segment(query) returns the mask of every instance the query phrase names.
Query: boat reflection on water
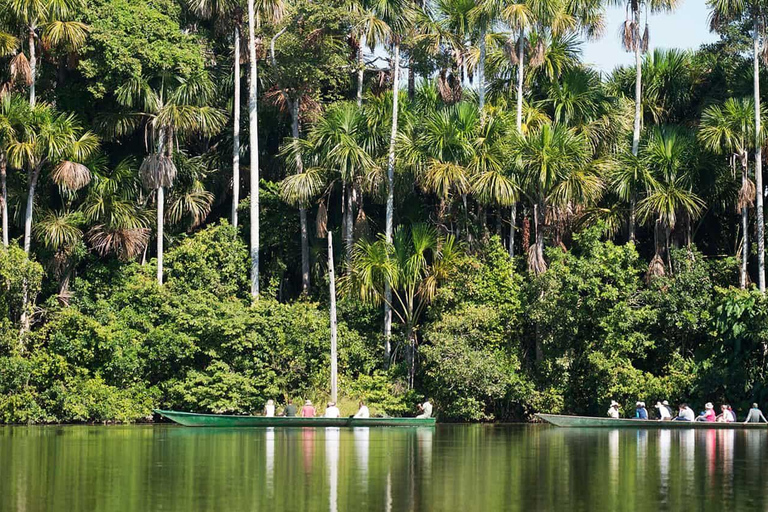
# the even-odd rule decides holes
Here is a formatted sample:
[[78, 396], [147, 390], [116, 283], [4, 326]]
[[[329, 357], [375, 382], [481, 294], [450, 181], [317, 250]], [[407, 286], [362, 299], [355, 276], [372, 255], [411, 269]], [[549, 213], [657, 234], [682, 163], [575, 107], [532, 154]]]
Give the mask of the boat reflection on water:
[[340, 429], [337, 427], [329, 427], [325, 429], [325, 453], [329, 486], [329, 512], [338, 512], [338, 487], [339, 477], [338, 473], [339, 469]]
[[66, 427], [51, 429], [5, 427], [0, 430], [0, 465], [4, 478], [0, 478], [0, 510], [34, 512], [52, 510], [87, 512], [95, 510], [206, 512], [212, 510], [240, 510], [313, 512], [366, 511], [407, 512], [452, 511], [470, 512], [585, 511], [594, 512], [680, 510], [768, 510], [768, 494], [764, 493], [768, 479], [768, 430], [720, 430], [652, 429], [640, 434], [634, 429], [586, 429], [523, 425], [439, 425], [436, 429], [404, 428], [360, 428], [188, 429], [177, 427]]
[[265, 436], [265, 450], [266, 472], [266, 485], [269, 498], [272, 500], [274, 496], [274, 484], [275, 440], [275, 430], [273, 426], [266, 429]]
[[368, 463], [369, 455], [370, 431], [370, 427], [355, 427], [353, 430], [354, 442], [357, 466], [357, 472], [358, 478], [357, 482], [361, 489], [367, 492], [368, 482]]
[[666, 497], [669, 491], [670, 468], [671, 450], [671, 440], [672, 432], [669, 430], [658, 430], [657, 448], [657, 452], [659, 456], [659, 487], [660, 495], [666, 504]]

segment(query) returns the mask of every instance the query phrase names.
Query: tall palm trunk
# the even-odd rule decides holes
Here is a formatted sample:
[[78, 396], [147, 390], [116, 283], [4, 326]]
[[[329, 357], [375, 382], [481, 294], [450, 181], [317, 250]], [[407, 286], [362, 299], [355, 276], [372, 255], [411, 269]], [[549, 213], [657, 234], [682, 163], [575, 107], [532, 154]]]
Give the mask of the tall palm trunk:
[[[521, 30], [518, 41], [517, 91], [516, 120], [516, 126], [518, 133], [522, 133], [522, 116], [523, 96], [524, 74], [524, 32]], [[514, 235], [516, 224], [516, 213], [517, 205], [514, 201], [511, 207], [511, 222], [509, 248], [509, 252], [510, 258], [513, 258], [515, 253], [514, 246]]]
[[234, 36], [234, 97], [233, 120], [233, 187], [232, 192], [231, 223], [236, 229], [238, 225], [238, 211], [239, 199], [240, 177], [240, 116], [241, 94], [240, 71], [240, 32], [239, 27], [235, 27]]
[[[748, 224], [748, 206], [744, 205], [741, 209], [742, 239], [740, 279], [740, 286], [742, 289], [746, 288], [748, 265], [748, 245], [749, 241]], [[742, 166], [742, 190], [745, 187], [748, 179], [748, 167], [747, 160], [745, 159]]]
[[[163, 285], [163, 280], [164, 232], [164, 199], [165, 191], [164, 186], [161, 185], [156, 188], [157, 210], [157, 281], [159, 285]], [[163, 154], [167, 153], [170, 158], [172, 155], [172, 148], [170, 139], [166, 145], [167, 134], [164, 128], [160, 128], [157, 150], [158, 154]]]
[[513, 204], [511, 208], [510, 217], [511, 224], [510, 228], [509, 243], [509, 255], [510, 259], [514, 258], [515, 254], [514, 247], [514, 240], [516, 220], [516, 204]]
[[157, 189], [157, 264], [157, 281], [159, 285], [163, 285], [163, 259], [164, 247], [163, 249], [164, 241], [164, 193], [165, 191], [163, 186], [159, 186]]
[[367, 40], [367, 35], [365, 29], [361, 35], [358, 52], [358, 65], [357, 88], [357, 105], [362, 107], [362, 102], [364, 78], [365, 69], [364, 50]]
[[344, 185], [347, 187], [346, 196], [346, 204], [344, 220], [345, 224], [345, 260], [348, 269], [351, 264], [351, 258], [354, 246], [354, 229], [353, 220], [354, 216], [353, 212], [354, 208], [353, 186], [351, 185]]
[[[302, 279], [302, 293], [308, 293], [310, 288], [310, 274], [309, 245], [307, 211], [306, 205], [299, 206], [301, 234]], [[300, 149], [299, 140], [300, 135], [299, 124], [300, 98], [296, 97], [293, 101], [289, 100], [291, 111], [291, 125], [293, 142], [295, 149], [295, 164], [297, 173], [304, 173], [303, 161]]]
[[[634, 25], [633, 42], [635, 57], [636, 72], [635, 95], [635, 108], [632, 145], [632, 155], [637, 158], [639, 148], [641, 120], [642, 80], [642, 68], [641, 47], [642, 45], [639, 28], [640, 24], [640, 13], [639, 8], [633, 10], [634, 20]], [[630, 206], [628, 231], [629, 241], [634, 242], [636, 237], [635, 231], [636, 219], [636, 194], [632, 189], [630, 199]]]
[[516, 117], [516, 126], [519, 133], [522, 133], [522, 118], [523, 96], [524, 74], [524, 46], [525, 42], [524, 35], [524, 31], [521, 31], [518, 40], [518, 54], [517, 77], [517, 94]]
[[479, 37], [479, 48], [480, 54], [477, 68], [478, 80], [478, 106], [481, 112], [485, 104], [485, 95], [486, 91], [485, 76], [486, 43], [486, 28], [484, 25], [481, 29]]
[[251, 226], [250, 233], [250, 249], [251, 267], [250, 271], [251, 283], [251, 293], [254, 298], [258, 298], [259, 290], [259, 167], [257, 95], [257, 69], [255, 27], [256, 22], [255, 15], [255, 0], [248, 0], [249, 26], [249, 62], [250, 66], [249, 81], [249, 101], [248, 105], [249, 115], [250, 174], [250, 222]]
[[330, 309], [331, 352], [331, 401], [337, 402], [337, 322], [336, 297], [335, 272], [334, 266], [333, 251], [332, 233], [329, 229], [327, 236], [328, 244], [328, 261], [329, 283]]
[[7, 191], [7, 160], [4, 152], [0, 151], [0, 207], [2, 211], [2, 239], [3, 247], [7, 248], [9, 244], [8, 223]]
[[[393, 51], [392, 89], [393, 93], [391, 134], [388, 157], [387, 180], [388, 185], [386, 207], [385, 235], [387, 243], [392, 243], [394, 215], [394, 180], [395, 158], [395, 146], [398, 127], [398, 99], [400, 43], [395, 40]], [[392, 300], [392, 292], [391, 288], [387, 282], [385, 289], [384, 325], [385, 345], [385, 356], [388, 362], [391, 352], [391, 346], [390, 342], [392, 322], [392, 313], [390, 305]]]
[[756, 209], [758, 256], [758, 286], [760, 291], [764, 293], [766, 288], [765, 279], [765, 230], [763, 212], [763, 188], [762, 165], [762, 147], [761, 126], [760, 103], [759, 60], [760, 49], [759, 30], [759, 20], [755, 18], [753, 26], [753, 63], [754, 85], [755, 127], [755, 173], [756, 195]]
[[36, 188], [40, 173], [42, 164], [38, 164], [33, 169], [30, 176], [25, 214], [24, 245], [24, 251], [29, 255], [31, 248], [32, 220], [33, 216], [34, 200]]
[[35, 27], [30, 25], [28, 33], [28, 41], [30, 57], [29, 62], [30, 67], [31, 81], [29, 93], [29, 101], [31, 106], [35, 106], [36, 100], [36, 93], [35, 89], [36, 85], [36, 67], [37, 63], [35, 43]]

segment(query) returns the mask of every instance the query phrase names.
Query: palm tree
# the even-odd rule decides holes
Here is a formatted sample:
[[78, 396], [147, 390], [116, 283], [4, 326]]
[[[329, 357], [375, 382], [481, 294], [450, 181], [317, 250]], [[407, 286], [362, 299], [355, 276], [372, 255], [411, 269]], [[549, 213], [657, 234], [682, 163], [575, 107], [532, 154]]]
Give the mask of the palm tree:
[[190, 9], [197, 15], [204, 19], [214, 19], [216, 26], [227, 32], [233, 32], [234, 95], [233, 118], [232, 187], [231, 223], [236, 229], [238, 225], [238, 215], [240, 176], [240, 119], [241, 97], [241, 74], [240, 70], [241, 58], [241, 29], [243, 22], [243, 10], [241, 0], [187, 0]]
[[274, 23], [282, 17], [284, 10], [283, 0], [264, 0], [257, 3], [253, 0], [248, 0], [248, 27], [249, 37], [248, 41], [249, 59], [249, 96], [248, 101], [249, 123], [250, 173], [250, 253], [251, 267], [250, 271], [251, 283], [251, 295], [258, 299], [259, 291], [259, 187], [260, 182], [259, 173], [258, 114], [258, 91], [257, 87], [258, 77], [256, 46], [257, 48], [256, 27], [260, 27], [262, 20]]
[[56, 183], [64, 186], [70, 190], [77, 190], [88, 184], [91, 178], [90, 170], [82, 163], [96, 151], [99, 145], [98, 138], [90, 132], [83, 130], [73, 115], [56, 112], [52, 107], [46, 104], [39, 104], [32, 108], [27, 128], [21, 133], [7, 147], [8, 161], [12, 167], [27, 170], [28, 190], [24, 226], [24, 250], [29, 254], [31, 247], [33, 213], [36, 189], [43, 169], [53, 168], [52, 177]]
[[84, 219], [81, 212], [65, 210], [56, 211], [46, 211], [37, 222], [34, 229], [37, 239], [41, 242], [42, 246], [53, 253], [50, 265], [54, 275], [59, 282], [58, 299], [61, 304], [68, 304], [70, 296], [69, 285], [72, 273], [76, 264], [85, 254], [84, 246], [82, 241], [83, 235], [81, 228]]
[[[678, 0], [611, 0], [615, 5], [626, 6], [627, 18], [623, 24], [622, 43], [626, 51], [635, 53], [635, 109], [632, 145], [632, 154], [637, 157], [639, 149], [641, 125], [642, 105], [642, 54], [648, 50], [649, 30], [647, 23], [643, 32], [641, 32], [641, 19], [643, 10], [653, 13], [666, 12], [671, 12], [678, 6]], [[629, 241], [635, 241], [635, 221], [636, 197], [632, 196], [630, 200]]]
[[90, 227], [86, 235], [87, 242], [101, 255], [113, 254], [123, 261], [134, 260], [144, 253], [149, 242], [150, 232], [150, 216], [143, 205], [141, 183], [138, 172], [138, 164], [131, 158], [120, 161], [111, 171], [94, 168], [92, 182], [88, 189], [88, 193], [81, 208]]
[[[373, 242], [362, 240], [356, 244], [352, 262], [352, 269], [341, 285], [344, 290], [369, 304], [377, 305], [387, 300], [395, 315], [403, 326], [408, 343], [409, 382], [412, 387], [414, 383], [418, 325], [426, 308], [434, 298], [441, 283], [451, 274], [460, 252], [460, 247], [453, 236], [441, 236], [434, 227], [421, 224], [416, 224], [410, 227], [401, 226], [395, 232], [391, 243], [384, 236]], [[386, 289], [392, 290], [392, 299], [387, 298]]]
[[760, 291], [764, 293], [766, 289], [765, 272], [765, 229], [763, 204], [762, 149], [764, 134], [761, 124], [761, 108], [760, 101], [759, 60], [761, 53], [761, 39], [765, 36], [764, 32], [768, 18], [768, 3], [763, 0], [708, 0], [708, 5], [712, 11], [710, 17], [710, 25], [712, 30], [717, 30], [732, 21], [746, 18], [752, 22], [753, 28], [753, 83], [754, 109], [755, 165], [757, 234], [758, 244], [758, 286]]
[[511, 153], [517, 166], [521, 169], [523, 190], [533, 204], [536, 241], [531, 247], [529, 257], [529, 265], [532, 271], [537, 274], [545, 271], [547, 267], [543, 256], [544, 240], [544, 227], [549, 207], [566, 208], [572, 203], [585, 204], [593, 202], [598, 198], [603, 186], [600, 179], [591, 167], [591, 154], [589, 142], [585, 135], [562, 124], [555, 123], [543, 125], [525, 136], [517, 134], [512, 142]]
[[413, 170], [416, 180], [424, 191], [436, 194], [439, 201], [437, 215], [437, 223], [444, 226], [446, 214], [450, 213], [452, 198], [458, 195], [464, 198], [470, 190], [470, 175], [467, 167], [472, 156], [480, 121], [480, 114], [475, 106], [467, 102], [464, 102], [426, 113], [416, 118], [405, 126], [399, 142], [399, 152], [402, 156], [403, 163]]
[[[4, 7], [5, 20], [10, 26], [9, 33], [22, 32], [26, 36], [29, 55], [28, 60], [19, 47], [17, 56], [22, 60], [16, 62], [22, 68], [28, 71], [29, 99], [30, 105], [34, 106], [36, 102], [37, 46], [42, 43], [45, 47], [52, 46], [63, 47], [71, 51], [75, 51], [85, 43], [88, 27], [82, 23], [71, 19], [74, 15], [84, 4], [84, 0], [13, 0]], [[16, 40], [17, 45], [21, 45], [22, 38]]]
[[[391, 48], [392, 109], [388, 156], [387, 157], [387, 189], [385, 231], [385, 239], [391, 244], [394, 225], [394, 176], [396, 160], [396, 143], [398, 131], [399, 90], [400, 72], [400, 48], [402, 36], [408, 29], [413, 12], [407, 0], [374, 0], [373, 10], [386, 27], [387, 42]], [[390, 308], [391, 300], [391, 292], [388, 283], [385, 287], [384, 321], [385, 349], [385, 356], [389, 359], [390, 349], [389, 339], [391, 335], [392, 313]]]
[[317, 148], [320, 166], [339, 175], [342, 185], [342, 206], [344, 229], [344, 241], [347, 261], [349, 264], [354, 244], [353, 214], [354, 208], [353, 185], [361, 186], [365, 175], [375, 166], [374, 157], [368, 151], [369, 137], [364, 116], [354, 103], [340, 103], [331, 107], [324, 116], [313, 128], [310, 138], [312, 145]]
[[754, 204], [755, 186], [749, 177], [749, 152], [753, 147], [755, 139], [753, 135], [754, 123], [754, 103], [752, 99], [745, 98], [739, 99], [729, 98], [721, 105], [712, 105], [703, 112], [698, 137], [706, 147], [717, 153], [727, 152], [732, 163], [739, 162], [741, 166], [741, 187], [738, 195], [737, 210], [741, 213], [742, 237], [740, 284], [741, 288], [745, 288], [747, 282], [748, 246], [749, 242], [748, 217], [748, 210]]
[[8, 164], [7, 153], [8, 146], [16, 140], [16, 136], [24, 131], [29, 120], [30, 108], [28, 103], [18, 96], [7, 94], [0, 99], [0, 206], [2, 213], [3, 246], [8, 248], [9, 240], [8, 203], [7, 184], [7, 168]]
[[128, 112], [105, 117], [104, 125], [112, 135], [123, 136], [143, 126], [150, 141], [149, 154], [142, 163], [139, 170], [145, 186], [156, 191], [157, 213], [157, 280], [160, 285], [163, 281], [163, 262], [165, 189], [172, 185], [177, 173], [177, 168], [173, 159], [177, 141], [182, 140], [190, 135], [213, 136], [224, 126], [226, 115], [222, 110], [207, 105], [214, 94], [215, 87], [206, 73], [200, 72], [187, 77], [171, 74], [150, 78], [141, 77], [130, 80], [116, 90], [116, 99]]
[[[687, 240], [691, 244], [691, 225], [702, 213], [705, 203], [693, 191], [694, 172], [691, 164], [695, 153], [694, 140], [686, 130], [674, 126], [654, 127], [644, 151], [643, 160], [653, 173], [653, 179], [646, 197], [638, 203], [638, 214], [644, 222], [654, 222], [657, 230], [662, 229], [665, 234], [665, 251], [670, 272], [672, 268], [670, 252], [670, 235], [676, 228], [679, 217], [683, 217], [687, 222], [688, 229]], [[658, 257], [658, 243], [656, 249]]]

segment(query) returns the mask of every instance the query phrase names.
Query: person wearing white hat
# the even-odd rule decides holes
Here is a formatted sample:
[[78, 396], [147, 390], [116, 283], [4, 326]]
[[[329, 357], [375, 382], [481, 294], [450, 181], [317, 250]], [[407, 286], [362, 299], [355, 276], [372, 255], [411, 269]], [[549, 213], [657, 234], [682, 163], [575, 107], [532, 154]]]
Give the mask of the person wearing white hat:
[[658, 411], [659, 416], [660, 420], [664, 421], [671, 420], [672, 418], [671, 412], [666, 404], [669, 404], [666, 400], [663, 402], [657, 402], [655, 407]]
[[325, 418], [340, 418], [340, 412], [335, 402], [328, 402], [327, 407], [325, 410], [324, 415]]
[[696, 421], [716, 422], [716, 414], [714, 410], [714, 406], [711, 402], [705, 403], [705, 411], [700, 415], [696, 419]]
[[620, 417], [619, 412], [619, 405], [616, 401], [612, 400], [611, 401], [610, 407], [607, 413], [608, 416], [612, 418], [617, 419]]
[[264, 415], [267, 417], [274, 417], [275, 415], [275, 407], [274, 400], [270, 399], [269, 398], [266, 403], [264, 411]]

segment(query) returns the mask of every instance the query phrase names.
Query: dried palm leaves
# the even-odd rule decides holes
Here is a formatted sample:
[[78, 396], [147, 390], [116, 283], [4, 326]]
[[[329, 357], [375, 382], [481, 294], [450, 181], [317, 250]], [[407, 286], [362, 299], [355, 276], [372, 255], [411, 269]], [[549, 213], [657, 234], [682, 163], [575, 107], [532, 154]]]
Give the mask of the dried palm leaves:
[[91, 172], [85, 165], [78, 163], [65, 160], [60, 163], [53, 171], [52, 178], [57, 185], [62, 186], [72, 191], [77, 191], [89, 184], [92, 178]]
[[328, 229], [327, 231], [328, 214], [325, 202], [321, 202], [319, 205], [317, 214], [316, 219], [316, 234], [317, 238], [325, 238], [327, 235]]
[[32, 70], [29, 61], [22, 51], [11, 59], [9, 67], [12, 80], [22, 80], [26, 86], [30, 86], [33, 82]]
[[648, 269], [646, 273], [645, 278], [646, 283], [650, 283], [654, 279], [658, 277], [662, 277], [666, 274], [666, 270], [664, 262], [658, 253], [656, 253], [650, 263]]
[[141, 178], [146, 187], [153, 189], [161, 187], [170, 187], [175, 179], [177, 173], [177, 169], [171, 158], [163, 154], [153, 153], [145, 158], [141, 165], [139, 170]]

